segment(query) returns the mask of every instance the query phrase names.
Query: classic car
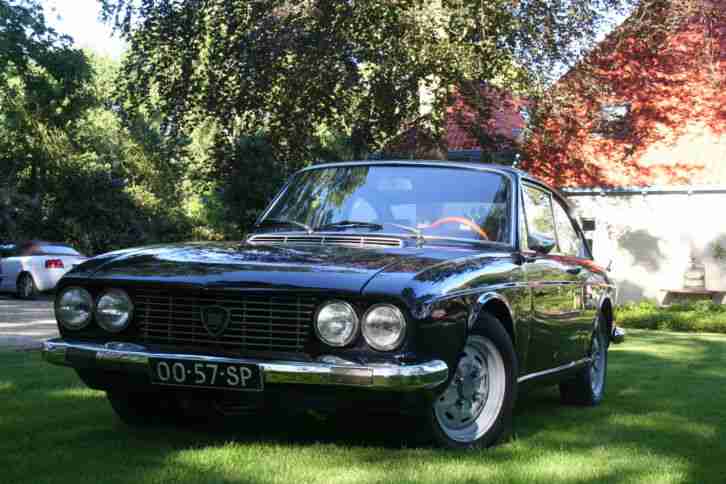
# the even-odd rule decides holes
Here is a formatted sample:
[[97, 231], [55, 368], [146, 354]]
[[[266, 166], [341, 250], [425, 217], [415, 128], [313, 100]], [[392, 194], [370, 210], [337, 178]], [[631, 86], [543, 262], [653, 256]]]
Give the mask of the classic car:
[[73, 367], [88, 386], [105, 391], [116, 414], [128, 424], [144, 424], [187, 415], [230, 414], [275, 408], [288, 412], [309, 409], [331, 412], [402, 412], [418, 419], [438, 444], [447, 447], [490, 446], [506, 435], [518, 391], [533, 383], [558, 384], [563, 402], [594, 406], [603, 399], [616, 291], [605, 271], [594, 263], [587, 242], [564, 196], [522, 171], [501, 166], [433, 161], [377, 161], [317, 165], [295, 173], [263, 213], [244, 242], [174, 244], [124, 250], [94, 257], [66, 274], [59, 283], [54, 307], [61, 338], [46, 341], [43, 355], [51, 363]]

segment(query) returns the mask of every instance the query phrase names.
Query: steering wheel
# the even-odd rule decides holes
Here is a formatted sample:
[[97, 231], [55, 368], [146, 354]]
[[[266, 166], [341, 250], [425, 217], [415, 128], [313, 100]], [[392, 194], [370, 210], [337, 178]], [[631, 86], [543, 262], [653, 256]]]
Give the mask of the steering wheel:
[[486, 232], [478, 225], [473, 221], [469, 219], [464, 217], [454, 216], [440, 218], [429, 225], [428, 224], [427, 228], [434, 228], [444, 224], [450, 224], [452, 223], [463, 224], [467, 226], [479, 234], [482, 238], [486, 240], [490, 240]]

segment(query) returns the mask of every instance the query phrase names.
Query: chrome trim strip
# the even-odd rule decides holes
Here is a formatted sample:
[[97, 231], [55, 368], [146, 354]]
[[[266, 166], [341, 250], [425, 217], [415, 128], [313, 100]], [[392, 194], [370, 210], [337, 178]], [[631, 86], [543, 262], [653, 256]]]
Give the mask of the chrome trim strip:
[[384, 390], [402, 392], [433, 388], [445, 382], [450, 374], [447, 364], [439, 359], [413, 365], [374, 364], [363, 366], [340, 359], [310, 362], [285, 361], [222, 357], [203, 355], [154, 352], [141, 345], [121, 343], [111, 343], [103, 344], [68, 341], [61, 339], [51, 339], [43, 343], [43, 357], [48, 363], [64, 366], [75, 366], [68, 358], [69, 352], [85, 357], [100, 369], [108, 368], [117, 371], [121, 370], [138, 373], [148, 374], [149, 362], [150, 358], [167, 358], [218, 363], [241, 364], [254, 364], [260, 367], [264, 384], [301, 384], [339, 386], [351, 386], [375, 390]]
[[448, 299], [456, 297], [481, 294], [505, 289], [524, 288], [535, 289], [541, 287], [547, 287], [567, 285], [579, 285], [579, 281], [548, 281], [545, 283], [537, 283], [516, 281], [518, 282], [508, 282], [483, 286], [475, 288], [458, 290], [440, 296], [433, 300], [432, 303], [439, 302]]
[[431, 301], [432, 304], [453, 298], [472, 295], [477, 295], [506, 289], [523, 288], [529, 288], [533, 286], [526, 282], [508, 282], [506, 283], [494, 284], [480, 287], [455, 291], [439, 296]]
[[[376, 232], [377, 233], [367, 232], [365, 234], [356, 235], [349, 233], [322, 231], [316, 231], [309, 233], [302, 231], [276, 231], [274, 232], [264, 232], [251, 235], [245, 239], [247, 243], [264, 243], [254, 240], [258, 238], [271, 237], [288, 238], [286, 237], [302, 238], [307, 237], [314, 238], [352, 237], [369, 239], [384, 238], [395, 238], [399, 240], [416, 240], [416, 236], [412, 234], [406, 233]], [[504, 248], [511, 249], [511, 245], [505, 242], [499, 242], [453, 237], [435, 236], [422, 234], [422, 237], [425, 241], [434, 243], [438, 241], [451, 241], [486, 246], [496, 245]], [[382, 248], [405, 248], [402, 242], [399, 246], [377, 244], [370, 244]], [[317, 242], [308, 244], [298, 243], [295, 245], [319, 246], [324, 244]], [[352, 243], [350, 244], [334, 244], [357, 247], [362, 245], [359, 243]], [[510, 254], [505, 255], [502, 253], [497, 252], [498, 256], [506, 257]], [[363, 246], [370, 245], [365, 243]]]
[[545, 376], [580, 367], [585, 365], [591, 363], [592, 359], [588, 357], [573, 362], [550, 369], [545, 370], [525, 375], [518, 378], [518, 384], [529, 380], [534, 379]]
[[366, 166], [384, 166], [399, 165], [462, 168], [475, 171], [491, 172], [513, 176], [526, 176], [526, 173], [518, 169], [501, 165], [488, 164], [442, 160], [359, 160], [357, 161], [336, 162], [324, 163], [310, 166], [302, 169], [295, 173], [296, 174], [312, 170], [341, 167]]
[[272, 233], [261, 233], [250, 236], [246, 241], [251, 244], [261, 244], [274, 245], [285, 244], [309, 246], [315, 247], [327, 245], [355, 247], [398, 248], [403, 248], [403, 243], [401, 234], [390, 235], [378, 234], [346, 234], [326, 232], [314, 232], [309, 234], [297, 232], [289, 233]]

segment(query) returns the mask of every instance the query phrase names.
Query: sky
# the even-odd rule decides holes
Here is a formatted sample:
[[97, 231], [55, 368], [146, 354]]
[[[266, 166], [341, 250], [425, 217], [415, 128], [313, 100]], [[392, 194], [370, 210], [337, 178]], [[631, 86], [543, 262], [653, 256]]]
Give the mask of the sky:
[[48, 23], [60, 33], [70, 35], [78, 47], [92, 50], [98, 53], [104, 54], [116, 59], [120, 58], [125, 48], [125, 44], [120, 38], [112, 36], [111, 28], [99, 21], [100, 7], [98, 0], [44, 0], [44, 9]]

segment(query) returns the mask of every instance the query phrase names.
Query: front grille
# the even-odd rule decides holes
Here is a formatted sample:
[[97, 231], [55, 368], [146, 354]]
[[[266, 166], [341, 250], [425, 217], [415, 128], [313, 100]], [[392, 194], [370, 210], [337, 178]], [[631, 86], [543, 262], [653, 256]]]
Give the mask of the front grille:
[[[302, 352], [311, 332], [313, 315], [316, 307], [316, 298], [291, 295], [253, 295], [223, 292], [196, 294], [183, 294], [143, 291], [132, 295], [135, 306], [135, 321], [139, 337], [143, 342], [150, 343], [215, 350], [234, 354], [257, 351], [264, 352]], [[218, 335], [212, 335], [203, 322], [203, 309], [214, 306], [227, 309], [229, 320], [227, 328]]]

